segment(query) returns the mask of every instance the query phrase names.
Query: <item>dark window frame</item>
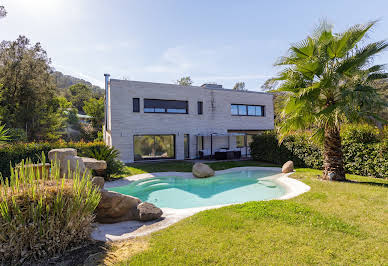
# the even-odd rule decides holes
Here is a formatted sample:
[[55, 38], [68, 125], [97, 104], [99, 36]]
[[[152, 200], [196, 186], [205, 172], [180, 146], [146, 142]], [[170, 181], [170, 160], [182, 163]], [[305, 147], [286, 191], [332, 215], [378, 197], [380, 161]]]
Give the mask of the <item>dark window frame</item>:
[[202, 101], [198, 101], [197, 106], [198, 111], [198, 115], [202, 115], [203, 113], [203, 102]]
[[[188, 101], [180, 100], [176, 100], [156, 99], [152, 99], [148, 98], [143, 100], [143, 108], [144, 113], [152, 113], [171, 114], [188, 114], [189, 112], [189, 105]], [[176, 108], [156, 107], [146, 107], [146, 102], [149, 101], [159, 101], [166, 102], [163, 104], [168, 105], [168, 102], [174, 102], [185, 103], [185, 109], [181, 108]], [[171, 112], [167, 111], [170, 109], [171, 110], [175, 109], [176, 110], [185, 110], [185, 112]], [[154, 111], [149, 111], [146, 109], [154, 109]]]
[[186, 153], [185, 151], [184, 158], [186, 159], [190, 159], [190, 134], [184, 134], [184, 138], [188, 137], [187, 138], [187, 155], [186, 157]]
[[140, 112], [140, 98], [133, 98], [133, 112], [138, 112], [136, 113]]
[[[231, 108], [230, 108], [232, 117], [233, 116], [242, 116], [259, 117], [265, 117], [265, 107], [264, 105], [260, 105], [244, 104], [231, 104]], [[256, 112], [254, 115], [250, 115], [248, 110], [249, 108], [247, 107], [261, 107], [262, 109], [262, 115], [256, 115]], [[245, 106], [246, 114], [239, 114], [239, 106]], [[232, 106], [237, 106], [237, 114], [233, 114], [232, 111]]]
[[175, 160], [176, 158], [176, 134], [134, 134], [133, 137], [133, 153], [134, 157], [135, 157], [135, 137], [148, 136], [173, 136], [173, 147], [174, 145], [173, 156], [171, 157], [167, 157], [161, 158], [157, 157], [145, 158], [140, 159], [142, 160], [137, 160], [134, 158], [134, 161], [138, 161], [157, 160]]

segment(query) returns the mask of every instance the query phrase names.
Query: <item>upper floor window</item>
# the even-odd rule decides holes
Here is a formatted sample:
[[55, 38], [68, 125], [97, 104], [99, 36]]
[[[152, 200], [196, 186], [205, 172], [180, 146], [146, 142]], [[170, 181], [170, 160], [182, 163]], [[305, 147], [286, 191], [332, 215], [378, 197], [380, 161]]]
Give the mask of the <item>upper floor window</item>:
[[144, 113], [167, 113], [184, 114], [188, 114], [188, 102], [186, 101], [171, 100], [149, 99], [144, 99]]
[[198, 110], [198, 114], [201, 115], [203, 114], [203, 102], [202, 101], [198, 101], [198, 108], [197, 106]]
[[236, 104], [232, 104], [231, 107], [231, 113], [232, 115], [241, 116], [264, 116], [264, 106], [256, 105], [250, 105]]
[[133, 98], [133, 112], [140, 112], [140, 99], [138, 98]]

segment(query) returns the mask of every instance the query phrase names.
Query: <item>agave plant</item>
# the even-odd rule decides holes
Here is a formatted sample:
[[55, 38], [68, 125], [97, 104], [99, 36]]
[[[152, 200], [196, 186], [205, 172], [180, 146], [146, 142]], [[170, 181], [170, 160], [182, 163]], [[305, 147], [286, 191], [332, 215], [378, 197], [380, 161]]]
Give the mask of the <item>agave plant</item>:
[[292, 45], [287, 56], [281, 58], [275, 65], [284, 67], [278, 77], [274, 79], [280, 83], [275, 92], [285, 92], [285, 102], [281, 113], [280, 124], [278, 128], [281, 139], [298, 131], [308, 129], [313, 130], [314, 136], [323, 142], [324, 152], [324, 167], [323, 178], [327, 180], [345, 180], [345, 175], [340, 135], [341, 125], [349, 123], [367, 122], [371, 123], [384, 122], [378, 115], [385, 104], [378, 89], [378, 83], [387, 78], [388, 74], [384, 70], [384, 65], [372, 65], [373, 57], [384, 51], [388, 46], [388, 42], [382, 41], [365, 44], [364, 40], [367, 33], [377, 22], [372, 22], [362, 25], [356, 25], [341, 33], [333, 33], [332, 26], [323, 21], [312, 34], [299, 43]]
[[123, 165], [121, 161], [119, 160], [119, 156], [120, 154], [118, 150], [113, 147], [109, 147], [105, 145], [101, 145], [103, 146], [98, 146], [92, 147], [83, 152], [82, 155], [85, 156], [93, 158], [99, 160], [103, 160], [107, 162], [106, 177], [110, 178], [111, 174], [113, 174], [120, 173], [122, 169]]

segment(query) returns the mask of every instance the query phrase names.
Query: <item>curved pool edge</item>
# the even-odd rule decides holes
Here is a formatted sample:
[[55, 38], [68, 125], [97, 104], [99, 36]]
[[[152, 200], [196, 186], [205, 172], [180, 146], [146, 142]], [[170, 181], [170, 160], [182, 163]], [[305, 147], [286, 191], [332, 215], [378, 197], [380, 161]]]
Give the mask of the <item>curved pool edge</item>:
[[[128, 221], [112, 224], [100, 224], [96, 223], [93, 231], [91, 235], [92, 239], [106, 242], [123, 240], [147, 235], [165, 228], [183, 219], [202, 211], [231, 205], [235, 204], [225, 204], [221, 205], [209, 206], [183, 209], [161, 208], [163, 212], [161, 219], [154, 221], [145, 222], [135, 221]], [[298, 180], [288, 177], [294, 173], [281, 174], [281, 168], [273, 167], [236, 167], [230, 169], [215, 171], [215, 174], [223, 174], [245, 170], [268, 170], [279, 171], [279, 173], [265, 178], [265, 179], [274, 181], [285, 188], [285, 194], [280, 197], [271, 200], [284, 200], [292, 198], [311, 190], [309, 186]], [[139, 180], [156, 177], [171, 176], [176, 176], [186, 178], [196, 178], [189, 172], [159, 172], [155, 173], [150, 173], [140, 174], [124, 178], [116, 181], [106, 182], [104, 188], [106, 189], [114, 187], [127, 185], [132, 182]]]

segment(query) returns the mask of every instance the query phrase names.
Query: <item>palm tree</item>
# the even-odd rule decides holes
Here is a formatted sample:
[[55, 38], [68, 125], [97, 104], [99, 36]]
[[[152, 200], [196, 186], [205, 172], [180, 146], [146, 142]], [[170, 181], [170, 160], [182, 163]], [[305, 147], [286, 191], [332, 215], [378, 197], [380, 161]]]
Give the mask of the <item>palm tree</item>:
[[314, 132], [314, 136], [323, 142], [324, 170], [322, 179], [331, 180], [345, 180], [340, 132], [342, 124], [347, 123], [370, 122], [370, 123], [385, 122], [377, 114], [385, 105], [377, 85], [382, 80], [388, 78], [388, 74], [384, 70], [384, 65], [372, 65], [373, 58], [388, 47], [388, 42], [381, 41], [365, 44], [366, 33], [375, 25], [376, 21], [361, 25], [356, 25], [341, 33], [332, 33], [332, 26], [323, 21], [309, 37], [297, 44], [292, 45], [287, 56], [281, 58], [275, 65], [284, 67], [277, 78], [278, 84], [277, 92], [285, 92], [286, 98], [281, 114], [281, 122], [278, 127], [281, 142], [286, 136], [294, 134], [299, 131], [308, 129]]

